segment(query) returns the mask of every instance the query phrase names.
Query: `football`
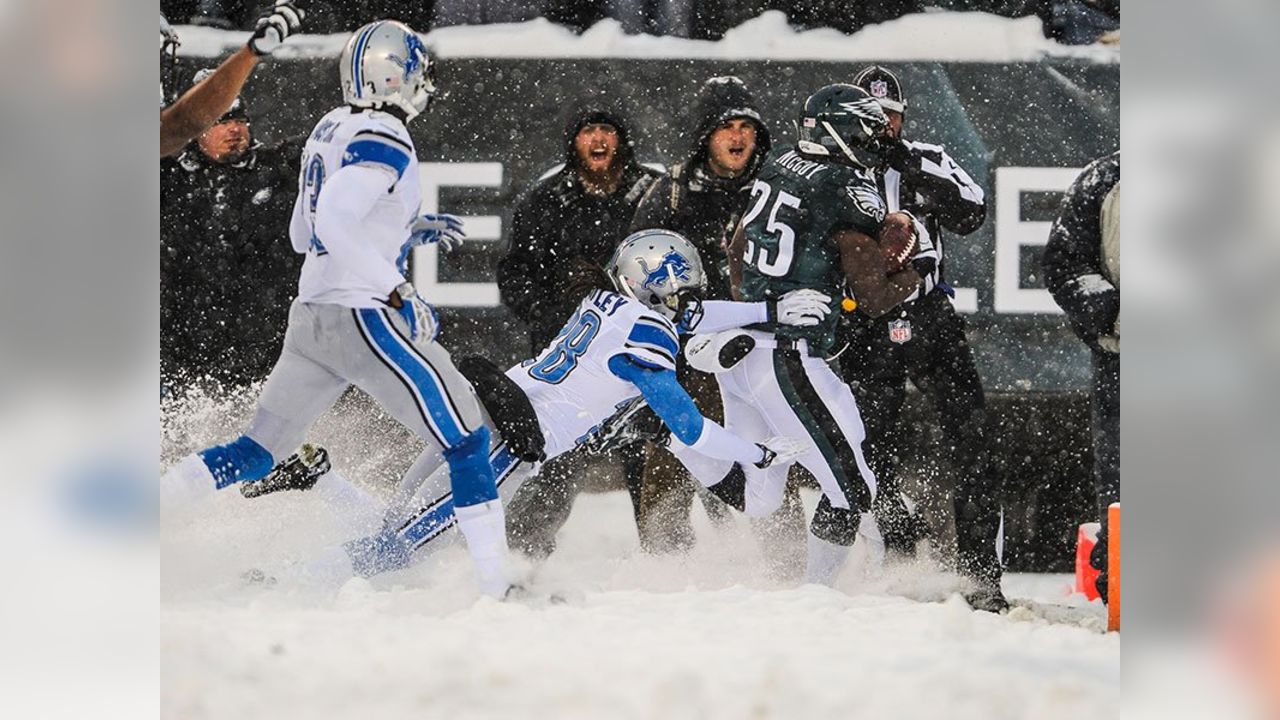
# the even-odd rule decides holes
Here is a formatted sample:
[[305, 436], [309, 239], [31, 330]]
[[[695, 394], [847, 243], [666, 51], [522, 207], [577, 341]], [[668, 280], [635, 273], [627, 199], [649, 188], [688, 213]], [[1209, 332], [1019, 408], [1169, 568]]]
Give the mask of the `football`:
[[908, 213], [896, 212], [886, 216], [877, 240], [885, 260], [886, 274], [891, 275], [905, 268], [918, 249], [918, 239], [912, 217]]

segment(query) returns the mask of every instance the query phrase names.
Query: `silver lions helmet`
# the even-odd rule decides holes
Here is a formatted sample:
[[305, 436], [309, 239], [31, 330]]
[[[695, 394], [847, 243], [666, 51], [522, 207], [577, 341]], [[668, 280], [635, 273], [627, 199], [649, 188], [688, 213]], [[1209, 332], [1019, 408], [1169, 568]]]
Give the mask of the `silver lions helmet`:
[[706, 289], [706, 276], [697, 250], [687, 239], [677, 233], [662, 229], [649, 229], [636, 232], [624, 239], [605, 268], [618, 291], [631, 297], [673, 321], [683, 312], [690, 301], [697, 305]]
[[346, 44], [340, 59], [340, 77], [345, 103], [356, 107], [380, 109], [390, 106], [403, 110], [408, 121], [424, 111], [435, 92], [434, 65], [420, 36], [405, 24], [391, 20], [383, 20], [366, 25], [355, 32]]

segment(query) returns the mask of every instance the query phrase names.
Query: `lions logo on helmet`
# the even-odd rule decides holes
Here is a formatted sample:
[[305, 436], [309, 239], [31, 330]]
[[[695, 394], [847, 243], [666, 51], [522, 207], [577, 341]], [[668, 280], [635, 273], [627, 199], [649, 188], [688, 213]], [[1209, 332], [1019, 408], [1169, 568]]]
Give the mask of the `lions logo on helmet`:
[[674, 321], [679, 310], [681, 295], [699, 297], [706, 289], [706, 277], [697, 251], [687, 239], [675, 232], [661, 229], [652, 229], [635, 232], [622, 241], [606, 269], [618, 290]]
[[669, 278], [673, 281], [679, 280], [688, 281], [690, 277], [690, 265], [688, 259], [683, 255], [675, 251], [670, 251], [663, 257], [658, 267], [650, 270], [644, 258], [639, 258], [640, 265], [647, 275], [642, 287], [651, 288], [667, 282]]

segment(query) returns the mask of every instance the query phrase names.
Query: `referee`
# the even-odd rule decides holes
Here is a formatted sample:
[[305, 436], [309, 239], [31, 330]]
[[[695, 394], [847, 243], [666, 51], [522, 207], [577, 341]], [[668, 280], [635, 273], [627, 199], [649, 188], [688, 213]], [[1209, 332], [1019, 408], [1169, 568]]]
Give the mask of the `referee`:
[[906, 507], [897, 472], [901, 451], [897, 429], [909, 379], [929, 399], [938, 412], [955, 475], [952, 483], [956, 522], [958, 569], [976, 583], [966, 598], [975, 609], [998, 612], [1008, 607], [1000, 587], [1002, 570], [997, 551], [997, 535], [1002, 531], [998, 481], [989, 463], [985, 426], [985, 400], [981, 383], [966, 336], [966, 324], [951, 303], [954, 292], [944, 279], [944, 232], [967, 236], [981, 226], [987, 213], [984, 190], [939, 146], [903, 139], [902, 128], [906, 103], [898, 78], [884, 67], [870, 66], [858, 73], [853, 82], [878, 100], [890, 120], [882, 163], [874, 172], [889, 212], [906, 210], [919, 219], [932, 238], [936, 252], [918, 255], [912, 262], [925, 282], [897, 308], [876, 319], [860, 313], [847, 313], [843, 329], [848, 346], [841, 359], [843, 378], [855, 392], [867, 428], [867, 458], [877, 478], [879, 488], [873, 510], [890, 554], [912, 555], [923, 524]]

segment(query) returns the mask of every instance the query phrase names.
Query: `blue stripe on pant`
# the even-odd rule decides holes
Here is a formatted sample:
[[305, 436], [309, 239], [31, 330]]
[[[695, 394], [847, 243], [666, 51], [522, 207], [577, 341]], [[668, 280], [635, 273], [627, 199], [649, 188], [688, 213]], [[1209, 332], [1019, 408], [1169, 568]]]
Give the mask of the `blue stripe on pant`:
[[371, 309], [359, 309], [358, 315], [374, 347], [409, 386], [413, 394], [428, 428], [444, 447], [448, 448], [460, 442], [468, 433], [452, 410], [447, 390], [433, 369], [416, 353], [405, 346], [405, 342], [391, 326], [383, 311]]
[[[353, 568], [358, 575], [366, 577], [405, 567], [409, 564], [412, 553], [456, 524], [453, 497], [451, 493], [438, 499], [395, 531], [384, 530], [376, 535], [352, 541], [344, 545], [350, 557]], [[499, 487], [508, 479], [521, 462], [505, 444], [501, 443], [490, 453], [490, 462]]]

